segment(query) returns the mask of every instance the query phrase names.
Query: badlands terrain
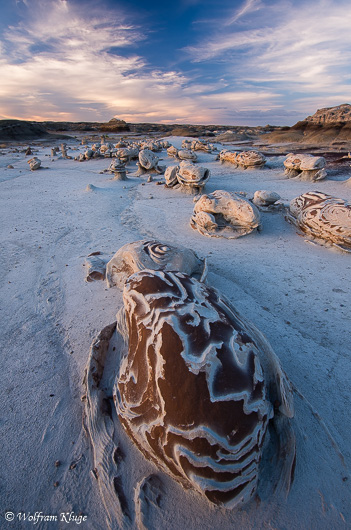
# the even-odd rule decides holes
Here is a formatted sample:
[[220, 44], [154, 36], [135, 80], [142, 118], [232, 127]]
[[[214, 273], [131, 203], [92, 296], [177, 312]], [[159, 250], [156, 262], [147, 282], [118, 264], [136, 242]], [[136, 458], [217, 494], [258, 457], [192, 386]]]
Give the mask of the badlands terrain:
[[[127, 180], [116, 180], [113, 174], [105, 172], [112, 160], [102, 157], [81, 161], [74, 160], [100, 141], [101, 131], [64, 131], [67, 157], [61, 157], [61, 138], [46, 135], [14, 139], [2, 137], [0, 149], [1, 223], [1, 336], [2, 410], [1, 527], [23, 528], [23, 516], [34, 517], [36, 512], [57, 518], [48, 522], [40, 518], [37, 528], [66, 528], [66, 518], [81, 520], [82, 527], [96, 530], [108, 528], [193, 529], [302, 529], [343, 529], [351, 526], [350, 479], [351, 460], [350, 393], [351, 362], [350, 349], [350, 254], [331, 245], [311, 240], [286, 221], [285, 214], [291, 200], [304, 192], [319, 191], [351, 202], [349, 136], [310, 140], [308, 132], [325, 126], [306, 119], [303, 126], [254, 135], [251, 129], [242, 140], [234, 136], [245, 131], [226, 128], [202, 139], [214, 145], [210, 152], [197, 151], [198, 164], [212, 172], [203, 192], [225, 191], [245, 193], [251, 198], [256, 190], [272, 190], [280, 195], [281, 210], [260, 212], [262, 229], [236, 239], [206, 237], [189, 226], [194, 207], [193, 195], [165, 186], [164, 173], [137, 175], [136, 159], [126, 163]], [[270, 490], [270, 476], [263, 469], [257, 496], [241, 508], [230, 510], [213, 505], [193, 490], [186, 490], [142, 456], [122, 429], [117, 426], [114, 441], [119, 447], [116, 472], [118, 486], [104, 505], [94, 467], [92, 446], [83, 424], [86, 391], [83, 380], [91, 343], [101, 330], [113, 322], [123, 303], [121, 291], [102, 280], [87, 281], [88, 256], [95, 252], [106, 263], [122, 245], [143, 239], [153, 239], [190, 248], [202, 259], [206, 259], [208, 270], [207, 283], [223, 293], [243, 316], [251, 321], [267, 337], [294, 389], [295, 417], [291, 420], [296, 439], [296, 465], [294, 479], [288, 497]], [[327, 177], [315, 183], [287, 177], [284, 173], [286, 154], [295, 152], [325, 155]], [[258, 150], [268, 159], [262, 168], [246, 169], [221, 162], [216, 157], [223, 148], [235, 151]], [[105, 140], [115, 145], [122, 139], [138, 142], [157, 137], [179, 149], [187, 135], [167, 135], [172, 131], [132, 132], [105, 132]], [[155, 491], [146, 493], [146, 500], [140, 500], [141, 484], [149, 475], [156, 475]], [[160, 165], [171, 166], [177, 163], [163, 147], [157, 154]], [[31, 171], [28, 162], [34, 156], [41, 160], [40, 169]], [[348, 125], [335, 127], [347, 131]]]

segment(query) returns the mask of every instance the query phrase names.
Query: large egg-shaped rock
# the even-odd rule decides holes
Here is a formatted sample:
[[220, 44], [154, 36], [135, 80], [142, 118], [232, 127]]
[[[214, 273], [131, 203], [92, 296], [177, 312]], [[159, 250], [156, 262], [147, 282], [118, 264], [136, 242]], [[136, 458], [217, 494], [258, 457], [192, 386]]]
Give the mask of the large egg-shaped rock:
[[[114, 398], [119, 419], [130, 437], [147, 458], [153, 461], [187, 488], [194, 488], [213, 502], [231, 508], [248, 501], [254, 496], [257, 487], [261, 454], [268, 423], [273, 414], [273, 404], [284, 409], [287, 400], [270, 396], [268, 378], [259, 332], [245, 322], [217, 291], [181, 272], [144, 270], [131, 276], [126, 283], [123, 296], [129, 348], [121, 363], [119, 377], [114, 390]], [[285, 388], [285, 397], [290, 392]]]

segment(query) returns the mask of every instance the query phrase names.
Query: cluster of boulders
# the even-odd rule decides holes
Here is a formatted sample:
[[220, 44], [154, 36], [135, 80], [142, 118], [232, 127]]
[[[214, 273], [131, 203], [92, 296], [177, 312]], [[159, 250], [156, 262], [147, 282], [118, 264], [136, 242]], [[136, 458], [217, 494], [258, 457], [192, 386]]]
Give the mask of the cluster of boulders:
[[198, 139], [194, 140], [192, 140], [184, 139], [181, 145], [182, 149], [187, 149], [195, 151], [203, 151], [209, 153], [213, 152], [211, 151], [215, 151], [218, 149], [212, 143], [208, 143]]
[[176, 158], [180, 160], [185, 160], [193, 162], [197, 162], [197, 156], [195, 152], [193, 150], [189, 149], [182, 149], [178, 150], [175, 146], [170, 146], [167, 150], [167, 155], [171, 157]]

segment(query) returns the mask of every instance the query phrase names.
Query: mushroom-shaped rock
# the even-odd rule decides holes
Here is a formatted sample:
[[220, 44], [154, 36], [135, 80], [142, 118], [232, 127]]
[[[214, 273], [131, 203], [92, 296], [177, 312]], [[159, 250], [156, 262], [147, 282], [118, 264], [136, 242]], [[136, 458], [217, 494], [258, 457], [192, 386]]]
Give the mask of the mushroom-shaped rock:
[[233, 239], [246, 235], [260, 228], [260, 214], [256, 206], [239, 194], [227, 192], [222, 190], [217, 190], [210, 194], [200, 196], [195, 205], [192, 218], [190, 223], [192, 228], [197, 229], [201, 234], [212, 237], [223, 237]]
[[293, 414], [293, 404], [290, 386], [276, 356], [261, 333], [238, 314], [228, 301], [215, 290], [181, 272], [145, 270], [131, 276], [127, 281], [123, 292], [124, 308], [123, 329], [129, 348], [121, 362], [118, 379], [113, 392], [118, 417], [128, 435], [147, 459], [151, 460], [185, 487], [195, 489], [213, 503], [232, 508], [243, 505], [254, 497], [261, 471], [260, 462], [265, 450], [265, 440], [270, 421], [277, 421], [277, 438], [283, 433], [281, 450], [274, 464], [285, 478], [282, 485], [289, 488], [295, 455], [295, 440], [289, 419]]
[[158, 165], [159, 159], [150, 149], [144, 149], [139, 152], [138, 175], [150, 172], [158, 173], [162, 173], [164, 170], [164, 168]]
[[127, 176], [126, 175], [126, 169], [125, 165], [122, 161], [117, 158], [115, 158], [110, 164], [110, 165], [107, 171], [114, 174], [114, 180], [128, 180]]
[[178, 151], [177, 157], [181, 160], [196, 162], [197, 160], [197, 155], [191, 150], [185, 149], [183, 149]]
[[273, 211], [277, 209], [280, 209], [284, 206], [280, 203], [276, 204], [281, 198], [279, 194], [275, 192], [264, 190], [257, 190], [254, 194], [252, 201], [259, 209]]
[[295, 225], [303, 232], [312, 237], [322, 241], [329, 242], [342, 249], [351, 252], [351, 204], [344, 199], [338, 198], [317, 191], [305, 193], [293, 199], [290, 203], [289, 209], [286, 216], [287, 220]]
[[324, 157], [313, 156], [308, 154], [297, 154], [289, 153], [284, 162], [285, 170], [284, 174], [289, 178], [297, 177], [301, 180], [310, 181], [315, 181], [324, 179], [327, 175], [327, 173], [325, 169], [326, 161]]
[[199, 278], [205, 275], [205, 263], [191, 250], [180, 246], [176, 246], [155, 240], [142, 240], [127, 244], [120, 248], [108, 263], [106, 269], [106, 278], [108, 287], [118, 286], [121, 290], [129, 276], [144, 269], [163, 270], [178, 270]]
[[36, 157], [34, 157], [27, 161], [28, 165], [29, 163], [30, 169], [31, 171], [38, 170], [41, 166], [41, 160]]
[[182, 161], [178, 169], [177, 174], [177, 178], [180, 185], [182, 189], [191, 193], [195, 193], [197, 194], [201, 192], [210, 177], [210, 170], [204, 167], [201, 167], [188, 162]]

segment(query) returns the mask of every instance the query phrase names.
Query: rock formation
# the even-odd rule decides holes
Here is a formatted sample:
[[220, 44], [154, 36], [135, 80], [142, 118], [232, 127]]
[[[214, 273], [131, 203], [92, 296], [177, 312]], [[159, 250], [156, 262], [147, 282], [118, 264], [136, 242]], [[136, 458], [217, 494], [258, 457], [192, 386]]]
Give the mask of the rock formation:
[[338, 198], [319, 192], [308, 192], [297, 197], [291, 201], [287, 214], [286, 219], [297, 227], [307, 235], [318, 240], [331, 243], [345, 251], [351, 252], [351, 204], [344, 199]]
[[212, 193], [195, 198], [196, 202], [190, 223], [191, 227], [198, 230], [201, 234], [212, 237], [223, 237], [233, 239], [246, 235], [260, 228], [260, 214], [256, 206], [239, 194], [218, 190]]
[[317, 110], [316, 113], [306, 118], [305, 121], [316, 124], [323, 125], [333, 123], [340, 123], [351, 122], [351, 104], [341, 104], [341, 105], [333, 107], [322, 108]]
[[220, 162], [229, 162], [233, 164], [237, 167], [250, 168], [262, 167], [266, 163], [266, 159], [264, 155], [259, 152], [254, 150], [241, 152], [234, 152], [226, 150], [222, 150], [219, 155]]
[[116, 286], [123, 289], [125, 283], [129, 276], [144, 269], [161, 270], [176, 270], [184, 272], [191, 276], [198, 278], [202, 278], [205, 273], [205, 263], [191, 250], [186, 248], [155, 240], [142, 240], [127, 244], [120, 248], [108, 263], [106, 270], [106, 275], [107, 285], [110, 287]]
[[183, 273], [146, 270], [131, 276], [127, 281], [123, 292], [124, 314], [119, 319], [121, 330], [128, 344], [128, 350], [121, 362], [119, 375], [113, 393], [118, 416], [126, 432], [145, 456], [187, 488], [193, 488], [212, 502], [230, 508], [241, 506], [254, 497], [260, 473], [260, 463], [269, 422], [277, 420], [277, 433], [284, 446], [277, 461], [277, 467], [282, 466], [283, 486], [289, 488], [295, 453], [294, 435], [288, 421], [293, 414], [293, 399], [291, 389], [277, 358], [264, 338], [252, 325], [243, 319], [217, 291]]
[[166, 169], [165, 174], [166, 187], [176, 187], [182, 190], [190, 193], [197, 194], [201, 192], [211, 176], [210, 170], [204, 167], [198, 166], [190, 162], [182, 161], [179, 166], [170, 166]]
[[324, 157], [319, 157], [306, 154], [296, 154], [290, 153], [284, 162], [285, 170], [285, 175], [289, 178], [297, 177], [301, 180], [312, 181], [322, 180], [328, 175], [325, 169], [326, 161]]

